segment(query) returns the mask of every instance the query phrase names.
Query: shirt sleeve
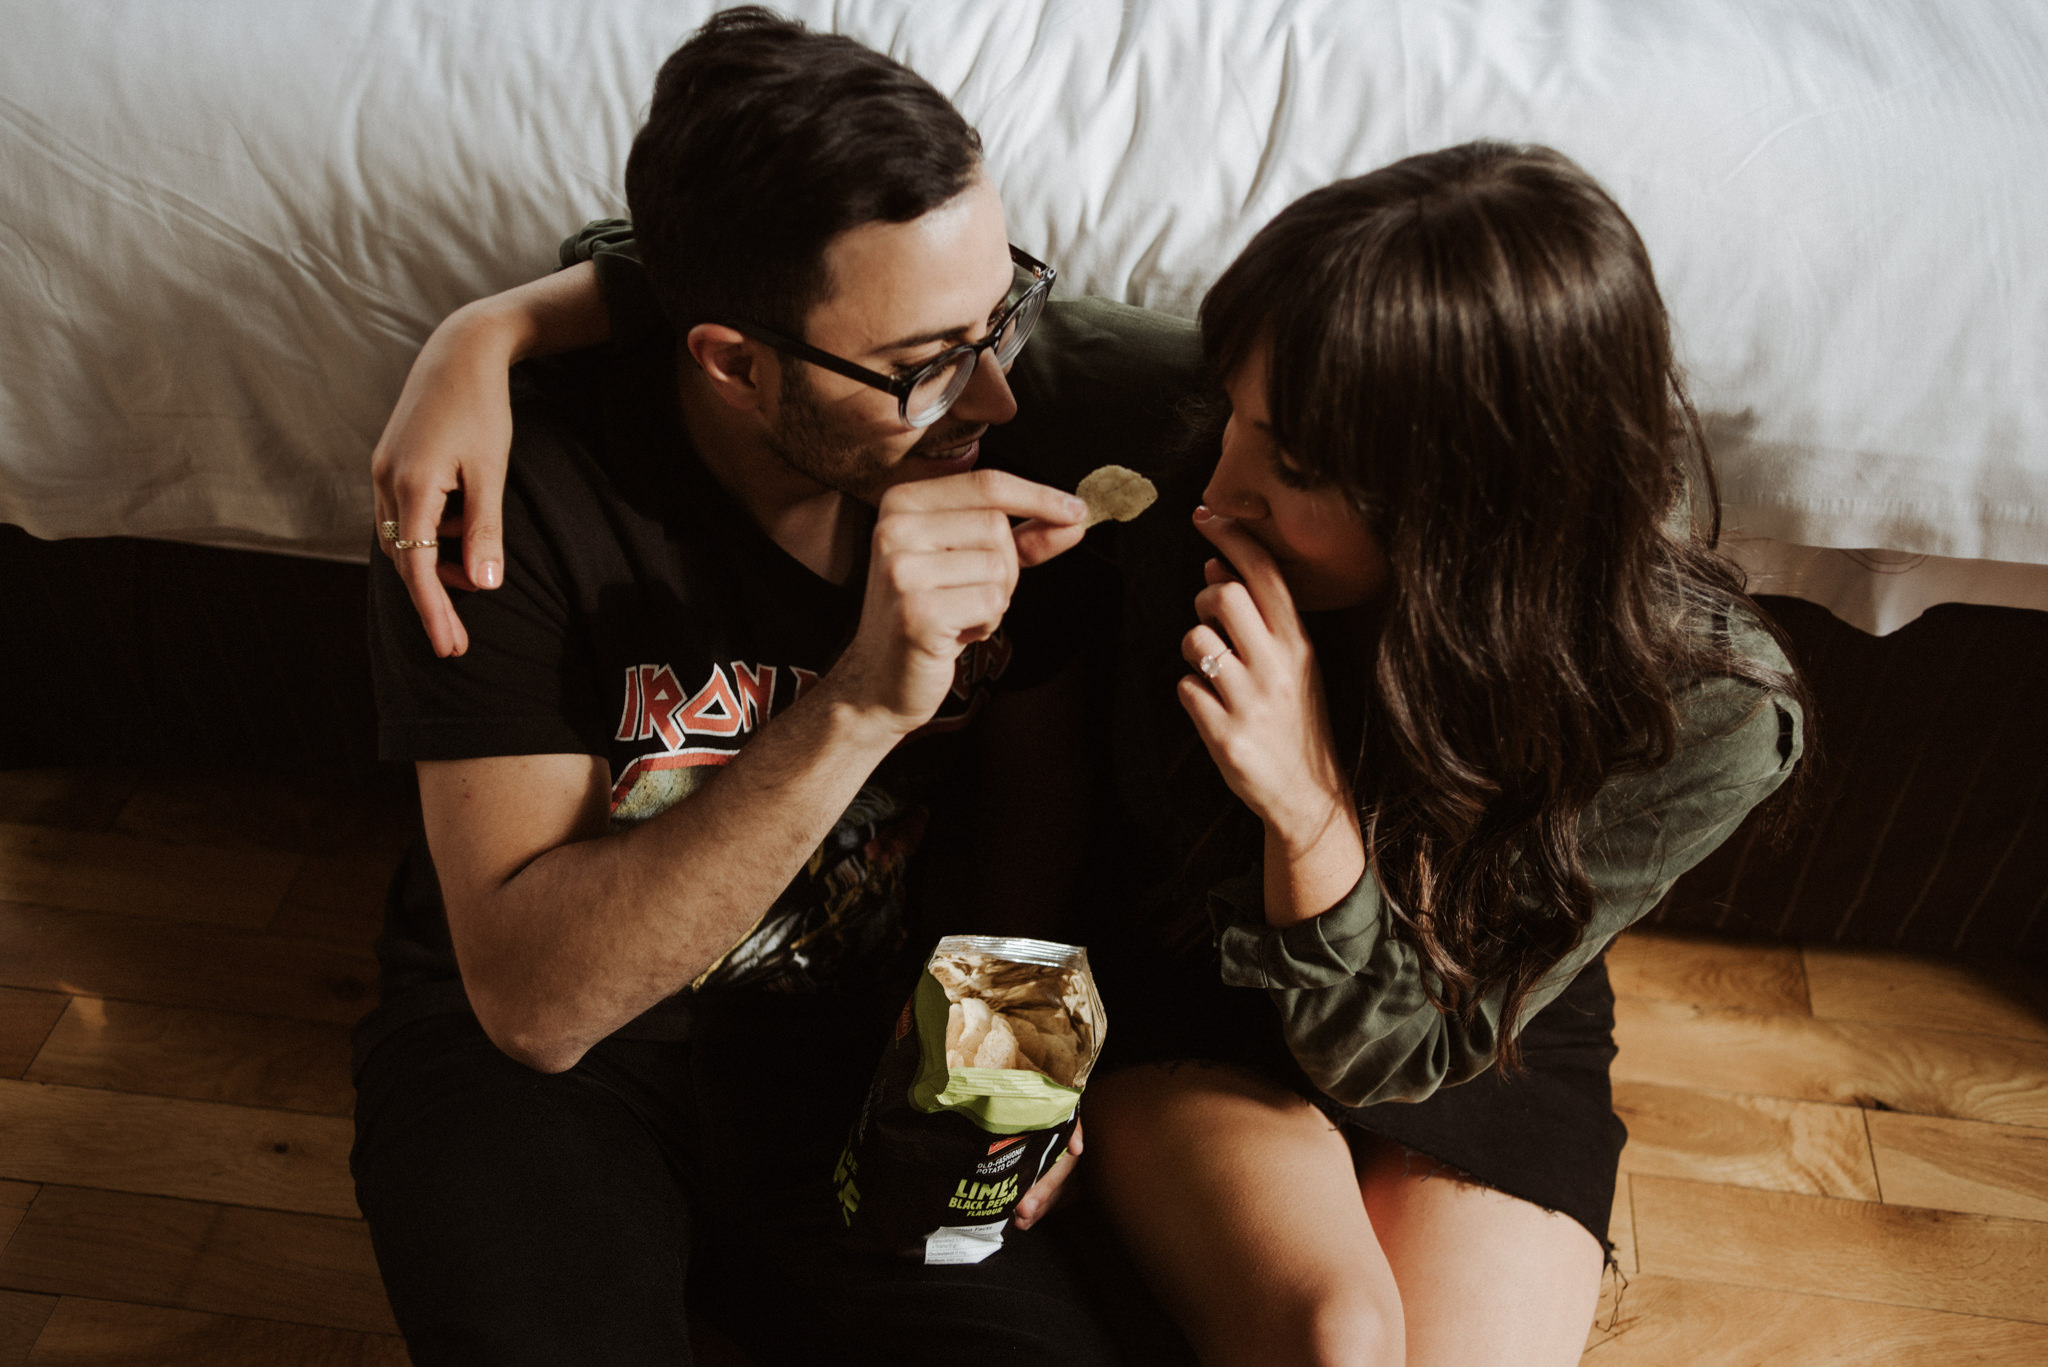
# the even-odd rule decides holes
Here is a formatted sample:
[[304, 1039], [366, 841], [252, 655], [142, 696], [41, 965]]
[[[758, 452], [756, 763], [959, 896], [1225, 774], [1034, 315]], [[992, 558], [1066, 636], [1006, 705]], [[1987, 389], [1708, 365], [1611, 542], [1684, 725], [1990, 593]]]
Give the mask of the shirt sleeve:
[[371, 667], [379, 714], [379, 758], [400, 761], [459, 759], [518, 754], [604, 754], [603, 708], [590, 693], [587, 670], [577, 663], [587, 652], [572, 621], [564, 574], [535, 513], [535, 479], [560, 456], [545, 418], [521, 402], [515, 424], [513, 476], [506, 489], [504, 534], [508, 555], [520, 570], [495, 591], [453, 594], [471, 643], [464, 656], [437, 659], [401, 580], [387, 556], [372, 557], [369, 617]]
[[[1425, 1098], [1441, 1086], [1468, 1080], [1494, 1063], [1500, 1048], [1501, 994], [1486, 999], [1470, 1025], [1436, 1010], [1424, 989], [1437, 984], [1418, 948], [1395, 932], [1380, 888], [1369, 871], [1341, 903], [1320, 916], [1277, 930], [1264, 922], [1260, 876], [1244, 875], [1213, 890], [1208, 905], [1227, 984], [1265, 989], [1280, 1012], [1285, 1038], [1305, 1072], [1327, 1095], [1348, 1106]], [[1652, 909], [1681, 875], [1714, 851], [1789, 775], [1802, 749], [1802, 718], [1796, 702], [1733, 678], [1715, 678], [1693, 687], [1686, 712], [1692, 723], [1676, 758], [1658, 770], [1611, 779], [1581, 818], [1582, 855], [1597, 901], [1580, 943], [1534, 988], [1523, 1010], [1524, 1022], [1557, 996], [1614, 936]]]

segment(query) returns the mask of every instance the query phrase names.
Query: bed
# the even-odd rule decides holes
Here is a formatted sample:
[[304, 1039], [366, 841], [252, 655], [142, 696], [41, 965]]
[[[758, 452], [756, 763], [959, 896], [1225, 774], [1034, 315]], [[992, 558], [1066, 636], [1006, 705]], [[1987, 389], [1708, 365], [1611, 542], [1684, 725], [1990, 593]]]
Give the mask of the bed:
[[[1943, 603], [2048, 610], [2048, 141], [2048, 6], [1993, 0], [1212, 0], [783, 0], [782, 10], [893, 52], [950, 94], [984, 135], [1017, 242], [1061, 267], [1062, 287], [1185, 314], [1254, 229], [1303, 190], [1406, 154], [1483, 135], [1547, 143], [1575, 156], [1612, 190], [1647, 239], [1720, 466], [1727, 543], [1762, 592], [1807, 600], [1866, 633], [1887, 634]], [[369, 548], [368, 454], [413, 352], [435, 321], [461, 302], [548, 270], [557, 238], [587, 218], [623, 212], [619, 175], [657, 64], [716, 4], [709, 0], [337, 0], [321, 5], [0, 2], [0, 313], [0, 520], [42, 540], [123, 537], [360, 564]]]

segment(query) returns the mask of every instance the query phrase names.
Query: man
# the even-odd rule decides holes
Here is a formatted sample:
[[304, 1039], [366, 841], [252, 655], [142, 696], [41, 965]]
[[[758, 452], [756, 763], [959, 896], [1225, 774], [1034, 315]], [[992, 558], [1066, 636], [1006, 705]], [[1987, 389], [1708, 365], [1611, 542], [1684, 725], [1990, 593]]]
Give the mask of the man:
[[[357, 1031], [357, 1187], [393, 1304], [416, 1363], [688, 1362], [683, 1283], [694, 1274], [758, 1352], [816, 1361], [953, 1361], [963, 1352], [1014, 1360], [1107, 1361], [1099, 1336], [1061, 1267], [1027, 1236], [977, 1268], [924, 1268], [853, 1253], [830, 1242], [829, 1168], [901, 992], [907, 867], [974, 715], [1040, 699], [1059, 658], [1010, 611], [1020, 572], [1075, 545], [1085, 509], [1071, 495], [975, 464], [981, 435], [1016, 412], [1003, 371], [1034, 323], [1053, 272], [1012, 249], [971, 128], [921, 78], [862, 46], [744, 9], [717, 16], [667, 61], [627, 169], [628, 197], [673, 340], [553, 361], [518, 403], [504, 539], [519, 572], [471, 603], [461, 658], [445, 661], [412, 620], [399, 573], [377, 566], [372, 624], [385, 757], [417, 762], [427, 850], [400, 873], [383, 943], [382, 1002]], [[390, 519], [380, 528], [414, 590], [434, 571], [434, 528]]]

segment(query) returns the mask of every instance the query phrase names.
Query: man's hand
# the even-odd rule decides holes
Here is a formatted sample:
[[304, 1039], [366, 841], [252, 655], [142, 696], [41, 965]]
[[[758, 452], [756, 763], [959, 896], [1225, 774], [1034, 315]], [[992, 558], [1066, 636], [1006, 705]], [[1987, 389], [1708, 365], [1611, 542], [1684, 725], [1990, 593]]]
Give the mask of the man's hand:
[[[827, 677], [840, 699], [867, 713], [882, 714], [905, 735], [931, 719], [953, 684], [956, 660], [965, 646], [990, 636], [1001, 624], [1022, 567], [1044, 562], [1080, 542], [1087, 508], [1079, 498], [1004, 472], [983, 470], [892, 486], [882, 497], [873, 534], [861, 619], [854, 638]], [[1010, 518], [1028, 519], [1013, 528]]]

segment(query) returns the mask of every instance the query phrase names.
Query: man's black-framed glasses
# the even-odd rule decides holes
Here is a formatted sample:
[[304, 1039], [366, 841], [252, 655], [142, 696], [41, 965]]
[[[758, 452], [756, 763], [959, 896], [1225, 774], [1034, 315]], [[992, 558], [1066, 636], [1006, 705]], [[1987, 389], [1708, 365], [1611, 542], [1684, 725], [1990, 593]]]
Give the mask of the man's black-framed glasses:
[[898, 401], [900, 418], [908, 428], [923, 428], [938, 420], [967, 389], [983, 351], [992, 351], [998, 365], [1009, 368], [1038, 321], [1058, 271], [1012, 245], [1009, 250], [1012, 261], [1032, 278], [1023, 293], [1000, 313], [983, 339], [950, 348], [908, 374], [891, 377], [756, 324], [736, 323], [733, 328], [782, 352], [893, 395]]

